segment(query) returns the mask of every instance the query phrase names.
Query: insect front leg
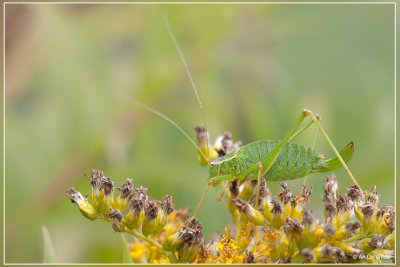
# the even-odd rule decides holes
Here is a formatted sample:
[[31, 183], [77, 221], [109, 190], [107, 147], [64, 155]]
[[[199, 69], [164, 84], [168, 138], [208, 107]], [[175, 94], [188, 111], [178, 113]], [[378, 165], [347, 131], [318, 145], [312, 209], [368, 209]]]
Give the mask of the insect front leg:
[[212, 179], [212, 183], [215, 184], [216, 184], [222, 181], [226, 180], [230, 180], [235, 177], [233, 174], [225, 174], [227, 175], [222, 175], [211, 178]]

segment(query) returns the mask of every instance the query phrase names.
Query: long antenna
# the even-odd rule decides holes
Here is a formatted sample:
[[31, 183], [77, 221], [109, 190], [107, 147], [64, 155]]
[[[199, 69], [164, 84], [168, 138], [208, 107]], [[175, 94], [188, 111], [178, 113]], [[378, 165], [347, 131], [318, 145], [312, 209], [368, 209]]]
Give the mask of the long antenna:
[[[183, 64], [189, 78], [193, 89], [195, 93], [198, 103], [200, 107], [202, 118], [205, 130], [206, 138], [206, 147], [207, 155], [209, 155], [209, 149], [208, 136], [205, 117], [202, 103], [199, 96], [198, 91], [193, 79], [188, 65], [185, 59], [177, 41], [171, 28], [168, 19], [167, 14], [164, 13], [163, 16], [164, 22], [169, 34], [170, 38], [171, 38]], [[208, 161], [208, 156], [204, 158]], [[202, 152], [203, 156], [205, 155]]]
[[152, 113], [162, 118], [170, 123], [174, 126], [189, 140], [204, 157], [207, 158], [192, 138], [175, 122], [167, 116], [159, 111], [149, 106], [137, 101], [133, 100], [128, 97], [125, 97], [123, 98], [138, 106], [143, 109]]

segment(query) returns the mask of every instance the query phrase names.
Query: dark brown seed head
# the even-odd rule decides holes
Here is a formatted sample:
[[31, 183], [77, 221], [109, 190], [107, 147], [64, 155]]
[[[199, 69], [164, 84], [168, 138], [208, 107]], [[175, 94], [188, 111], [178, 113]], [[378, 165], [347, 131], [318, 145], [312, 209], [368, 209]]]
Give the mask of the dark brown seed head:
[[311, 226], [314, 222], [314, 218], [310, 210], [307, 209], [303, 210], [303, 212], [302, 221], [305, 226]]
[[105, 195], [111, 195], [114, 191], [114, 182], [112, 182], [112, 180], [108, 177], [103, 180], [103, 182], [102, 187], [104, 191]]
[[196, 138], [198, 142], [199, 146], [200, 145], [206, 144], [206, 138], [205, 127], [202, 125], [200, 125], [194, 128], [194, 129], [196, 133]]
[[131, 200], [130, 207], [132, 211], [136, 214], [139, 214], [142, 210], [143, 212], [144, 207], [146, 202], [139, 198], [135, 198]]
[[218, 143], [218, 149], [216, 149], [217, 153], [218, 153], [219, 157], [223, 156], [229, 153], [230, 152], [233, 145], [232, 138], [232, 134], [229, 132], [224, 132], [224, 133], [218, 136], [217, 139], [216, 143]]
[[301, 254], [304, 258], [305, 263], [310, 263], [314, 260], [315, 256], [313, 252], [310, 248], [305, 248], [301, 251], [300, 255]]
[[189, 246], [194, 246], [194, 245], [198, 246], [202, 245], [204, 240], [203, 239], [202, 227], [201, 223], [195, 218], [193, 219], [191, 219], [184, 224], [179, 230], [179, 234], [178, 238], [180, 238], [183, 242]]
[[331, 224], [327, 224], [324, 228], [324, 231], [328, 236], [329, 237], [333, 236], [336, 232], [336, 228]]
[[236, 206], [237, 206], [240, 212], [245, 214], [247, 215], [251, 209], [250, 204], [249, 204], [245, 201], [241, 199], [231, 199], [232, 203]]
[[121, 191], [121, 198], [126, 198], [130, 197], [131, 193], [132, 193], [134, 188], [133, 187], [132, 180], [131, 178], [127, 178], [127, 182], [120, 187], [116, 188], [120, 191]]
[[288, 187], [286, 183], [280, 183], [280, 187], [282, 188], [282, 192], [281, 192], [277, 195], [285, 205], [289, 203], [292, 199], [292, 194]]
[[283, 230], [284, 230], [286, 234], [300, 234], [303, 232], [304, 228], [304, 227], [298, 219], [294, 218], [293, 219], [287, 216], [285, 224], [283, 226]]
[[264, 198], [269, 197], [267, 198], [271, 197], [271, 194], [267, 186], [265, 179], [262, 178], [260, 181], [260, 198]]
[[99, 170], [97, 170], [93, 169], [92, 172], [91, 179], [90, 177], [90, 182], [91, 186], [96, 192], [99, 191], [103, 184], [103, 182], [105, 179], [103, 172], [102, 172]]
[[147, 188], [140, 186], [142, 187], [136, 188], [136, 198], [140, 199], [145, 202], [148, 200], [147, 192]]
[[310, 196], [312, 192], [312, 185], [309, 190], [308, 188], [307, 190], [307, 187], [303, 185], [303, 189], [301, 195], [297, 197], [297, 199], [301, 199], [303, 204], [303, 205], [307, 206], [308, 205]]
[[373, 186], [368, 194], [367, 201], [369, 203], [370, 203], [374, 205], [378, 205], [379, 201], [379, 197], [378, 193], [376, 189], [376, 186]]
[[277, 216], [279, 216], [283, 211], [283, 207], [281, 203], [277, 200], [276, 199], [272, 199], [271, 202], [273, 206], [271, 210], [271, 214], [272, 213]]
[[361, 223], [358, 221], [348, 221], [347, 223], [346, 221], [345, 227], [346, 231], [352, 233], [353, 233], [358, 229], [361, 227]]
[[348, 192], [347, 193], [354, 203], [355, 202], [362, 201], [363, 199], [363, 194], [359, 186], [357, 185], [353, 185], [348, 188]]
[[321, 251], [322, 255], [326, 258], [331, 258], [333, 257], [337, 258], [340, 262], [344, 262], [346, 259], [345, 254], [343, 250], [337, 247], [334, 247], [328, 244], [326, 244], [322, 247]]
[[338, 183], [335, 175], [333, 174], [331, 175], [329, 177], [329, 175], [324, 178], [326, 181], [326, 183], [324, 187], [325, 195], [328, 195], [334, 199], [336, 198], [336, 194], [338, 187]]
[[123, 218], [123, 214], [117, 209], [110, 208], [109, 217], [110, 218], [115, 220], [119, 222], [121, 222]]
[[382, 216], [386, 213], [392, 214], [396, 213], [394, 211], [394, 207], [390, 205], [386, 204], [384, 204], [377, 212], [377, 217], [384, 217]]
[[352, 209], [353, 205], [351, 198], [346, 194], [346, 195], [339, 196], [338, 200], [336, 202], [336, 206], [338, 211], [341, 211], [348, 212]]
[[373, 204], [369, 203], [366, 203], [364, 204], [360, 207], [362, 212], [366, 218], [371, 218], [375, 211], [375, 206]]
[[326, 217], [330, 218], [334, 218], [332, 217], [336, 216], [337, 212], [337, 208], [332, 204], [329, 203], [325, 205], [326, 215]]
[[244, 263], [252, 264], [256, 262], [255, 261], [254, 254], [250, 251], [246, 251], [246, 255], [247, 257], [245, 262]]
[[368, 243], [369, 246], [374, 249], [383, 249], [390, 244], [388, 242], [385, 235], [376, 235], [371, 238], [371, 239]]
[[158, 206], [156, 201], [152, 200], [148, 200], [145, 204], [144, 206], [144, 210], [146, 218], [147, 219], [150, 221], [154, 220], [157, 217], [158, 213]]
[[334, 255], [338, 260], [338, 261], [342, 263], [346, 262], [347, 259], [345, 254], [343, 250], [337, 247], [335, 247], [334, 251]]
[[69, 193], [69, 199], [70, 199], [72, 203], [78, 203], [78, 202], [83, 200], [83, 196], [78, 192], [74, 189], [76, 188], [72, 188], [68, 190], [67, 191], [68, 195]]
[[384, 219], [387, 225], [387, 230], [391, 233], [394, 231], [395, 227], [395, 210], [393, 206], [389, 205], [383, 205], [377, 212], [377, 218], [380, 219]]
[[321, 252], [322, 254], [325, 258], [330, 257], [333, 255], [334, 251], [334, 247], [330, 246], [332, 245], [326, 244], [321, 248]]
[[174, 207], [172, 201], [172, 196], [167, 195], [162, 201], [161, 204], [161, 208], [167, 215], [171, 214], [174, 210]]

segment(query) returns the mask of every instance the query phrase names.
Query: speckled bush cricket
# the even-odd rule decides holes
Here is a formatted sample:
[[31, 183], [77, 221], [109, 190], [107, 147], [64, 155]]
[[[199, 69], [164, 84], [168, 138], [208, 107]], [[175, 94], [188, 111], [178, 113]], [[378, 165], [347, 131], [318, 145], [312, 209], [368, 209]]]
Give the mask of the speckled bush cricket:
[[[196, 217], [202, 202], [211, 184], [217, 184], [227, 180], [231, 180], [235, 178], [239, 180], [250, 179], [258, 181], [256, 202], [258, 204], [260, 179], [263, 178], [268, 181], [281, 181], [294, 179], [303, 177], [313, 173], [321, 173], [333, 171], [343, 167], [346, 171], [354, 183], [358, 185], [356, 180], [346, 164], [350, 161], [354, 152], [354, 145], [352, 141], [339, 153], [325, 131], [322, 127], [319, 121], [319, 117], [310, 110], [304, 109], [301, 113], [297, 121], [285, 137], [281, 140], [266, 140], [253, 142], [245, 145], [223, 156], [211, 159], [205, 155], [209, 155], [208, 146], [208, 139], [203, 108], [197, 89], [183, 54], [171, 29], [168, 20], [166, 16], [164, 16], [165, 25], [183, 64], [189, 78], [197, 99], [202, 115], [207, 144], [207, 150], [205, 153], [201, 149], [185, 131], [170, 118], [158, 111], [144, 104], [134, 101], [135, 104], [161, 117], [169, 122], [177, 128], [196, 148], [199, 152], [199, 154], [207, 163], [209, 171], [208, 183], [203, 195], [193, 216]], [[326, 159], [314, 149], [307, 146], [303, 146], [291, 143], [290, 142], [314, 123], [326, 140], [335, 154], [334, 158]], [[308, 116], [310, 119], [304, 126], [300, 127], [302, 123]]]

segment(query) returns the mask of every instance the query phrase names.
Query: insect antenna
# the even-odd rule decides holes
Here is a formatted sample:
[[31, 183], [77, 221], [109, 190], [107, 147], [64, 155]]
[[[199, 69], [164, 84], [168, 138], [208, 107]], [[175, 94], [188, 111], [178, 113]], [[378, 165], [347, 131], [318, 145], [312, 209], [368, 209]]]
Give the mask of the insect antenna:
[[178, 124], [166, 115], [155, 109], [147, 105], [127, 97], [124, 97], [124, 99], [128, 100], [132, 103], [143, 109], [156, 115], [160, 117], [165, 120], [171, 124], [181, 132], [196, 148], [206, 159], [208, 159], [197, 144], [195, 142]]
[[[164, 23], [166, 27], [170, 37], [177, 51], [186, 71], [191, 83], [192, 87], [194, 91], [201, 111], [202, 120], [204, 125], [206, 137], [206, 151], [208, 157], [209, 155], [209, 145], [207, 129], [205, 117], [204, 112], [203, 105], [200, 99], [197, 88], [195, 84], [188, 65], [184, 57], [181, 49], [170, 26], [168, 19], [167, 14], [163, 14]], [[210, 161], [209, 158], [205, 157], [209, 165]]]

